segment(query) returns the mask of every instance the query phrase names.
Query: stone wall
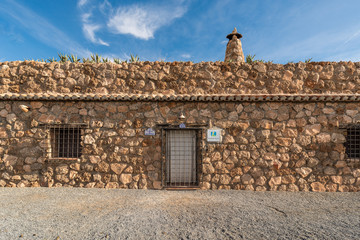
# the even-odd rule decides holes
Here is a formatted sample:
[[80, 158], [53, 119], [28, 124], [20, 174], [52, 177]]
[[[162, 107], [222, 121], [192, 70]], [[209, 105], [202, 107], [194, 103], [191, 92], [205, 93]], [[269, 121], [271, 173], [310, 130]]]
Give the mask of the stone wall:
[[[66, 93], [92, 93], [108, 96], [115, 94], [171, 95], [188, 94], [193, 95], [240, 94], [329, 94], [360, 94], [360, 63], [345, 62], [295, 63], [286, 64], [258, 63], [253, 64], [239, 63], [210, 62], [194, 64], [190, 62], [147, 62], [114, 64], [48, 63], [27, 61], [0, 63], [0, 123], [0, 186], [20, 187], [29, 186], [60, 186], [158, 189], [162, 188], [162, 165], [164, 158], [161, 149], [162, 141], [159, 124], [180, 124], [179, 115], [184, 112], [186, 126], [197, 125], [204, 126], [201, 142], [202, 163], [199, 172], [201, 189], [226, 189], [311, 191], [360, 191], [360, 159], [348, 159], [345, 152], [346, 131], [339, 127], [360, 122], [359, 100], [322, 100], [317, 102], [310, 99], [298, 101], [267, 102], [245, 101], [223, 102], [216, 100], [210, 102], [200, 101], [165, 101], [154, 98], [150, 101], [135, 98], [130, 101], [121, 100], [103, 101], [91, 97], [86, 100], [69, 101]], [[52, 159], [49, 155], [49, 131], [46, 126], [58, 123], [85, 123], [82, 136], [82, 156], [78, 159]], [[222, 128], [223, 143], [210, 143], [206, 141], [205, 130], [212, 127]], [[35, 99], [44, 93], [60, 93], [62, 97], [55, 101], [42, 97], [42, 102]], [[156, 136], [145, 136], [144, 130], [151, 127], [156, 130]]]
[[46, 63], [30, 61], [22, 62], [6, 62], [0, 63], [0, 93], [42, 93], [46, 92], [69, 93], [129, 93], [152, 94], [160, 93], [165, 94], [275, 94], [283, 93], [300, 94], [360, 93], [360, 63], [344, 62], [334, 62], [290, 63], [285, 65], [268, 63], [262, 63], [248, 64], [244, 63], [204, 62], [196, 64], [189, 62], [148, 62], [115, 64], [111, 63], [90, 64], [76, 63]]
[[[218, 127], [223, 129], [223, 143], [206, 143], [204, 133], [202, 137], [203, 151], [203, 162], [200, 173], [200, 188], [205, 189], [229, 189], [307, 191], [360, 191], [360, 161], [346, 158], [344, 144], [345, 134], [339, 125], [358, 122], [360, 118], [358, 103], [322, 102], [293, 103], [289, 102], [239, 102], [235, 103], [203, 102], [136, 102], [116, 101], [112, 102], [50, 101], [2, 101], [0, 107], [0, 186], [20, 187], [29, 186], [60, 186], [157, 189], [161, 188], [161, 164], [162, 158], [160, 128], [155, 124], [168, 123], [179, 124], [178, 115], [183, 111], [186, 117], [185, 124], [205, 124], [209, 127]], [[61, 123], [76, 123], [78, 122], [87, 124], [82, 137], [83, 155], [79, 160], [62, 159], [54, 160], [48, 158], [46, 154], [48, 146], [48, 133], [42, 124]], [[144, 136], [144, 129], [152, 126], [156, 131], [156, 136]], [[346, 75], [349, 63], [338, 63], [335, 68], [344, 66]], [[25, 112], [20, 109], [20, 105], [30, 105], [30, 111]], [[106, 64], [102, 66], [113, 66]]]

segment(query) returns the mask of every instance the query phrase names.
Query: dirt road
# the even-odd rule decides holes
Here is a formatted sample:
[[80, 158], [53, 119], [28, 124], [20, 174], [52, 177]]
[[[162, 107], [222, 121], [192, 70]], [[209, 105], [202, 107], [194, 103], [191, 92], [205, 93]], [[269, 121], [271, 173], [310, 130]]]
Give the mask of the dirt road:
[[360, 193], [312, 193], [225, 191], [175, 191], [82, 189], [56, 188], [1, 188], [0, 193], [0, 239], [360, 239]]

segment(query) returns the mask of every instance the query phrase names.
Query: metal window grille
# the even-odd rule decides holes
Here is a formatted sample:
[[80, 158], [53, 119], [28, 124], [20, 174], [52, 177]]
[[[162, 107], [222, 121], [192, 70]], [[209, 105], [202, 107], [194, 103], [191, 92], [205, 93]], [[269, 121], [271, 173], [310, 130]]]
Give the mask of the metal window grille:
[[51, 158], [78, 158], [81, 156], [82, 148], [81, 141], [82, 129], [82, 125], [54, 125], [49, 127], [50, 134], [51, 152]]
[[193, 130], [165, 130], [165, 185], [170, 187], [185, 186], [197, 186], [199, 181], [199, 175], [200, 159], [198, 155], [199, 153], [199, 137], [196, 135], [201, 134], [201, 131]]
[[346, 143], [345, 144], [347, 157], [350, 158], [360, 158], [360, 125], [355, 125], [347, 127]]

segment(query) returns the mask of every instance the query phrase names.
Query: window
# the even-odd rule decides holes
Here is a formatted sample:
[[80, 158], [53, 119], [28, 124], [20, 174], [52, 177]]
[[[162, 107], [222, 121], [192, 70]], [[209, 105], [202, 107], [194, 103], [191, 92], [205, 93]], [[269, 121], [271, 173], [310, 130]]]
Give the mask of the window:
[[348, 126], [346, 130], [347, 130], [346, 141], [345, 145], [346, 149], [346, 153], [348, 158], [360, 158], [360, 125], [351, 125], [353, 126]]
[[50, 140], [50, 156], [53, 158], [78, 158], [81, 156], [82, 148], [81, 142], [82, 130], [82, 125], [78, 124], [79, 125], [68, 125], [60, 124], [58, 125], [53, 125], [49, 126]]

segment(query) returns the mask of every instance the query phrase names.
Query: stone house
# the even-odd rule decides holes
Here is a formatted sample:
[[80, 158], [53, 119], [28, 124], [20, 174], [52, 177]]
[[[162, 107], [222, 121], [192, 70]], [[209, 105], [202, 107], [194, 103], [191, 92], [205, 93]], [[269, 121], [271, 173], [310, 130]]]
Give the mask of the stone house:
[[359, 110], [360, 92], [360, 63], [344, 62], [323, 62], [276, 64], [259, 62], [251, 64], [244, 63], [240, 39], [241, 35], [234, 31], [229, 37], [225, 62], [147, 62], [115, 64], [111, 63], [92, 64], [86, 63], [48, 63], [29, 61], [0, 63], [0, 186], [13, 187], [59, 186], [80, 187], [159, 189], [177, 187], [188, 187], [206, 189], [229, 189], [299, 191], [360, 191], [360, 114]]

